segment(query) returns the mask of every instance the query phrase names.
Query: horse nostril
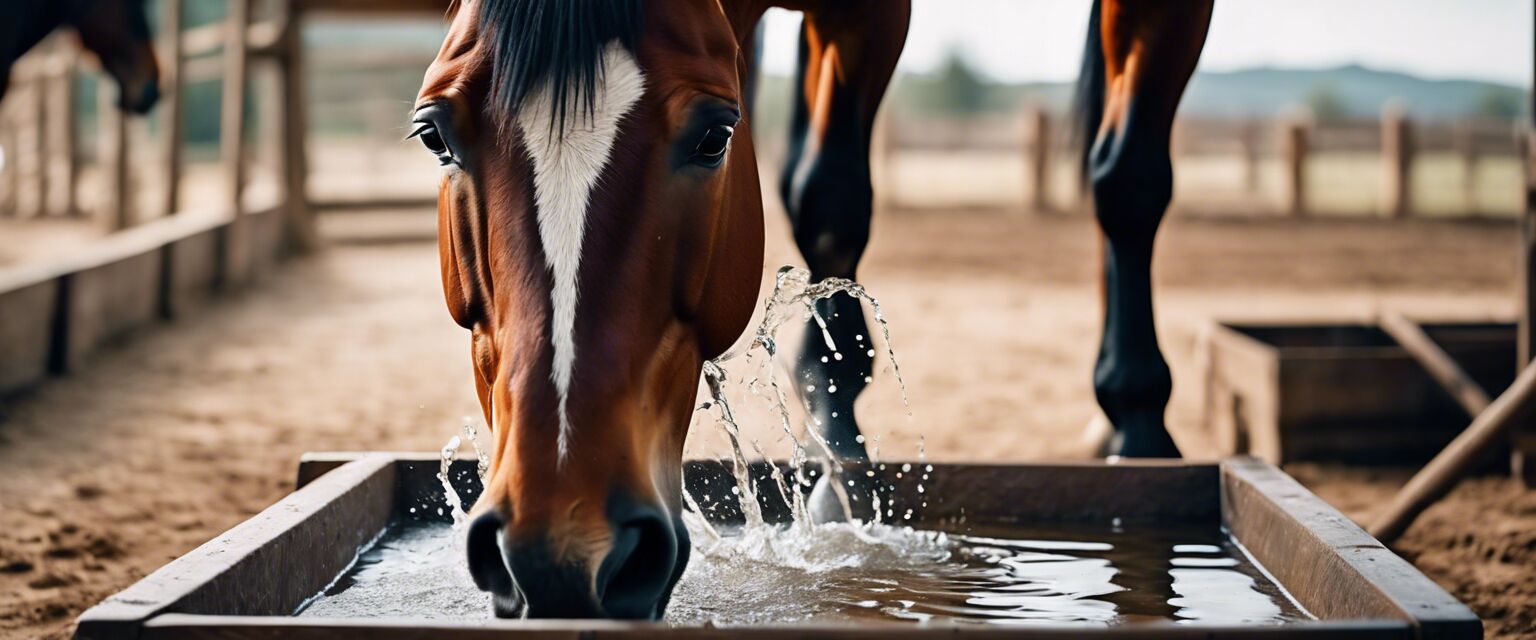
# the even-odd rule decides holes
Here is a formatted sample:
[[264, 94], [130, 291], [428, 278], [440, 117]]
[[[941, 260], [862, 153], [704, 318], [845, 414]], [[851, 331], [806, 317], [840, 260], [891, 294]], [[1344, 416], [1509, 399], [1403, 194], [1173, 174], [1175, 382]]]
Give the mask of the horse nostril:
[[468, 528], [465, 548], [469, 571], [478, 588], [496, 595], [507, 597], [513, 594], [514, 586], [510, 572], [505, 563], [499, 542], [500, 533], [506, 524], [506, 520], [500, 513], [489, 511], [475, 518]]
[[647, 513], [627, 521], [616, 529], [612, 548], [600, 566], [598, 574], [598, 593], [603, 608], [610, 617], [630, 619], [658, 619], [677, 573], [678, 539], [669, 523], [651, 508]]

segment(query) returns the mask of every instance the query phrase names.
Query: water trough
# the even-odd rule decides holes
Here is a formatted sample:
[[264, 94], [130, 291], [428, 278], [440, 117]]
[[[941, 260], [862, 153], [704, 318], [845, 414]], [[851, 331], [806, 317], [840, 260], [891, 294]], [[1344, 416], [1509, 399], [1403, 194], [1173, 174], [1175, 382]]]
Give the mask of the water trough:
[[[926, 484], [927, 504], [913, 511], [914, 526], [955, 529], [957, 521], [981, 525], [1119, 523], [1220, 526], [1314, 619], [1278, 626], [1214, 626], [1161, 623], [1100, 627], [1064, 626], [1009, 627], [891, 622], [859, 625], [781, 624], [723, 628], [645, 623], [590, 621], [427, 620], [412, 618], [326, 619], [293, 615], [347, 570], [362, 549], [392, 525], [412, 520], [446, 519], [435, 454], [308, 454], [299, 468], [299, 491], [81, 615], [76, 637], [103, 640], [138, 638], [153, 640], [291, 638], [722, 638], [726, 637], [931, 638], [958, 636], [981, 638], [1481, 638], [1481, 626], [1474, 614], [1410, 565], [1273, 466], [1246, 456], [1217, 462], [1156, 461], [1118, 464], [935, 465]], [[699, 501], [731, 504], [729, 463], [693, 460], [685, 465], [685, 484]], [[772, 487], [767, 464], [752, 468], [767, 518], [784, 519], [787, 509]], [[459, 460], [450, 474], [466, 496], [478, 491], [473, 460]], [[914, 493], [917, 477], [880, 470], [898, 497]], [[723, 523], [741, 517], [738, 504], [710, 516]], [[864, 475], [866, 468], [850, 466], [844, 473]]]

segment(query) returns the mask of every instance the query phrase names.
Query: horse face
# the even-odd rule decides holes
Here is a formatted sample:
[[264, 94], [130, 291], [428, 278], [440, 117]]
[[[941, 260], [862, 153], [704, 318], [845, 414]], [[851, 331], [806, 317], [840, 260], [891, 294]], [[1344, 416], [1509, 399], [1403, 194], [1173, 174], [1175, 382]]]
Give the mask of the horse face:
[[148, 112], [160, 98], [159, 72], [148, 25], [145, 0], [77, 0], [72, 3], [69, 19], [78, 32], [83, 45], [97, 56], [104, 70], [114, 78], [120, 89], [119, 105], [123, 110], [142, 114]]
[[689, 542], [681, 522], [681, 456], [703, 361], [722, 352], [742, 333], [750, 317], [760, 281], [763, 247], [760, 189], [747, 124], [742, 116], [744, 62], [736, 36], [717, 0], [589, 0], [467, 0], [454, 15], [446, 44], [426, 74], [414, 119], [414, 134], [444, 167], [438, 204], [441, 271], [449, 314], [472, 333], [471, 361], [482, 407], [494, 434], [491, 469], [466, 544], [471, 572], [501, 616], [659, 618], [688, 558]]

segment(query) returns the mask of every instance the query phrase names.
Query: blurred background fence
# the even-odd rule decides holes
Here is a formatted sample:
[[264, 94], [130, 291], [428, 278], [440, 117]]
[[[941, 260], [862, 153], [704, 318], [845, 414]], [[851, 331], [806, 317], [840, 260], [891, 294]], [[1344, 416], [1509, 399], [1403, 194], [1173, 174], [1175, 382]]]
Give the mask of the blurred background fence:
[[[412, 99], [444, 33], [441, 0], [319, 0], [152, 0], [173, 95], [148, 119], [122, 119], [110, 105], [115, 93], [64, 38], [55, 38], [22, 61], [0, 116], [0, 144], [10, 156], [0, 172], [0, 216], [6, 231], [46, 240], [0, 249], [0, 265], [48, 244], [49, 249], [231, 197], [231, 176], [238, 176], [240, 198], [275, 199], [291, 189], [300, 191], [296, 207], [324, 211], [431, 206], [438, 176], [431, 158], [403, 140]], [[1430, 81], [1354, 67], [1311, 72], [1266, 70], [1197, 76], [1175, 131], [1175, 216], [1516, 217], [1523, 203], [1521, 135], [1525, 90], [1484, 83]], [[1078, 136], [1067, 108], [1070, 83], [1005, 84], [982, 77], [958, 54], [936, 71], [898, 76], [882, 116], [875, 146], [878, 198], [894, 209], [984, 209], [1067, 212], [1083, 210], [1083, 183], [1075, 168]], [[754, 125], [768, 178], [782, 156], [792, 80], [783, 76], [765, 75]], [[248, 65], [232, 67], [228, 51], [229, 8], [249, 6]], [[220, 134], [238, 117], [243, 134], [238, 145]], [[236, 68], [249, 77], [237, 91], [223, 81]], [[304, 19], [288, 34], [284, 15], [298, 6]], [[222, 107], [232, 95], [242, 102], [238, 111]]]
[[[1379, 119], [1352, 118], [1321, 121], [1300, 109], [1296, 115], [1273, 118], [1183, 116], [1174, 128], [1175, 212], [1235, 216], [1309, 215], [1332, 216], [1516, 217], [1522, 207], [1521, 122], [1513, 117], [1415, 121], [1395, 103], [1388, 103]], [[1070, 211], [1082, 208], [1084, 184], [1077, 169], [1080, 134], [1069, 113], [1025, 107], [1013, 113], [951, 118], [885, 113], [878, 144], [881, 189], [886, 202], [898, 208], [991, 208]]]

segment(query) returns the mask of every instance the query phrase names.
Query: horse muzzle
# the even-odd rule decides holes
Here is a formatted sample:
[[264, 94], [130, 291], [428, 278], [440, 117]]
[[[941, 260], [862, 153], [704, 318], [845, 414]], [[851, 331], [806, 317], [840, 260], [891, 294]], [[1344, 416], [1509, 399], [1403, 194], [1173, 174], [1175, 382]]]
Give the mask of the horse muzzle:
[[511, 535], [507, 516], [494, 509], [473, 519], [467, 531], [466, 552], [470, 573], [479, 589], [491, 593], [494, 613], [500, 618], [599, 618], [656, 620], [662, 617], [674, 586], [687, 563], [690, 541], [679, 519], [668, 516], [662, 508], [615, 493], [606, 509], [612, 540], [605, 555], [597, 558], [568, 558], [554, 552], [563, 546], [547, 534]]

